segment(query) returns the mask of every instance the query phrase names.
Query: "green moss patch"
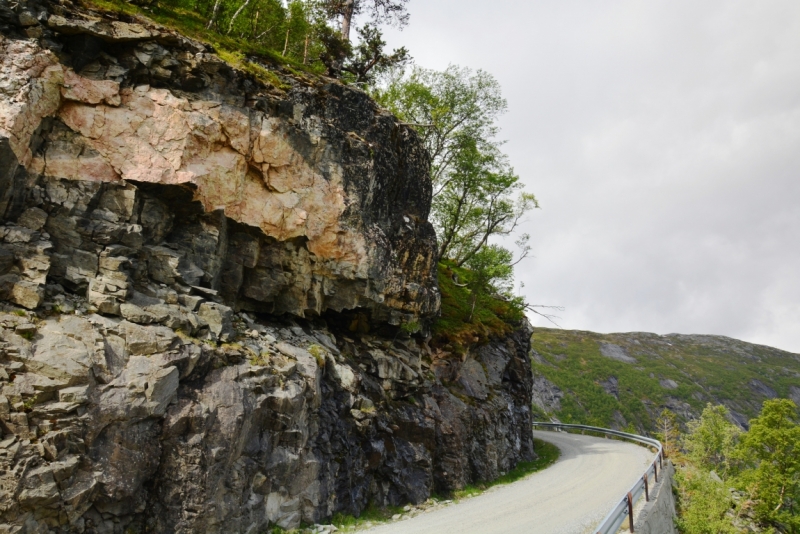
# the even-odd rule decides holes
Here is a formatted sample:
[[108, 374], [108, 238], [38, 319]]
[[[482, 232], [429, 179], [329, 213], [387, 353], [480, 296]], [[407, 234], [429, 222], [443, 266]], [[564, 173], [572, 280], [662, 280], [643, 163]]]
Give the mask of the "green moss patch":
[[512, 302], [501, 299], [491, 295], [479, 295], [475, 304], [475, 309], [471, 320], [469, 320], [472, 304], [472, 293], [466, 285], [471, 279], [469, 270], [456, 267], [452, 262], [446, 261], [438, 265], [438, 280], [442, 298], [441, 316], [437, 320], [433, 327], [434, 344], [456, 352], [463, 352], [471, 345], [485, 343], [490, 337], [511, 333], [524, 317], [524, 312]]

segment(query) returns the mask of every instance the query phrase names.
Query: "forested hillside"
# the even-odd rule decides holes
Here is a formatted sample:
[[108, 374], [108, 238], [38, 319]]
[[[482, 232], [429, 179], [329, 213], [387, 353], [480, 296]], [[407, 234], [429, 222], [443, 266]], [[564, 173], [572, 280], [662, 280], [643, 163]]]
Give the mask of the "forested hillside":
[[682, 423], [699, 416], [708, 402], [725, 405], [736, 425], [747, 429], [749, 420], [758, 414], [765, 399], [782, 397], [800, 401], [800, 356], [774, 348], [752, 344], [721, 336], [687, 335], [672, 334], [663, 336], [646, 333], [600, 334], [589, 332], [537, 328], [534, 334], [532, 360], [535, 379], [535, 408], [538, 417], [554, 417], [564, 422], [576, 422], [646, 432], [654, 431], [656, 420], [664, 407], [674, 412]]

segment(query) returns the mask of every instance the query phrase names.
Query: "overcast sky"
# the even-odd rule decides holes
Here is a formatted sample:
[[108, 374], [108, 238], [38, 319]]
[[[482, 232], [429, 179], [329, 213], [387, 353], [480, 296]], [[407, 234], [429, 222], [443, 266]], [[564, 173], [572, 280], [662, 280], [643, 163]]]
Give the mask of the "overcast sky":
[[507, 151], [518, 173], [543, 206], [526, 223], [536, 257], [519, 265], [517, 275], [530, 302], [565, 306], [560, 323], [563, 328], [610, 332], [636, 331], [720, 334], [800, 353], [800, 3], [796, 0], [582, 0], [410, 0], [411, 23], [405, 30], [386, 32], [391, 46], [405, 45], [421, 67], [443, 69], [450, 63], [486, 70], [499, 79], [510, 107], [500, 124]]

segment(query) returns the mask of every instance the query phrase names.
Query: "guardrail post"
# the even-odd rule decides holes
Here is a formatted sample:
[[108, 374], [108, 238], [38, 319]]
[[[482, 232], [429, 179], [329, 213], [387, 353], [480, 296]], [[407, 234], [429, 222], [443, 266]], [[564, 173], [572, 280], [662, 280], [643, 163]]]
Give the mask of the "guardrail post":
[[627, 494], [627, 498], [629, 518], [630, 532], [634, 533], [633, 509], [633, 500], [632, 495], [630, 492]]
[[655, 483], [658, 483], [658, 467], [654, 461], [653, 468], [654, 466], [654, 471]]
[[644, 486], [645, 492], [646, 502], [649, 502], [649, 495], [648, 476], [646, 471], [645, 474], [643, 478], [644, 482]]

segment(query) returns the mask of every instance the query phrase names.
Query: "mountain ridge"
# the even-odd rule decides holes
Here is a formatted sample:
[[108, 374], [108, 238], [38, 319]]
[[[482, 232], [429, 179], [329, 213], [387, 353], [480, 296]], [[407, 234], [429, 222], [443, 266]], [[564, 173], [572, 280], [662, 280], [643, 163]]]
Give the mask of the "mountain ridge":
[[731, 337], [703, 334], [659, 334], [636, 332], [602, 334], [583, 330], [574, 331], [537, 328], [532, 339], [532, 363], [534, 374], [534, 408], [540, 417], [554, 417], [567, 422], [583, 422], [652, 433], [657, 415], [665, 408], [676, 413], [682, 423], [697, 417], [706, 403], [723, 404], [729, 409], [733, 421], [742, 428], [747, 428], [749, 419], [756, 416], [764, 399], [786, 397], [800, 403], [800, 355], [765, 345], [746, 342]]

